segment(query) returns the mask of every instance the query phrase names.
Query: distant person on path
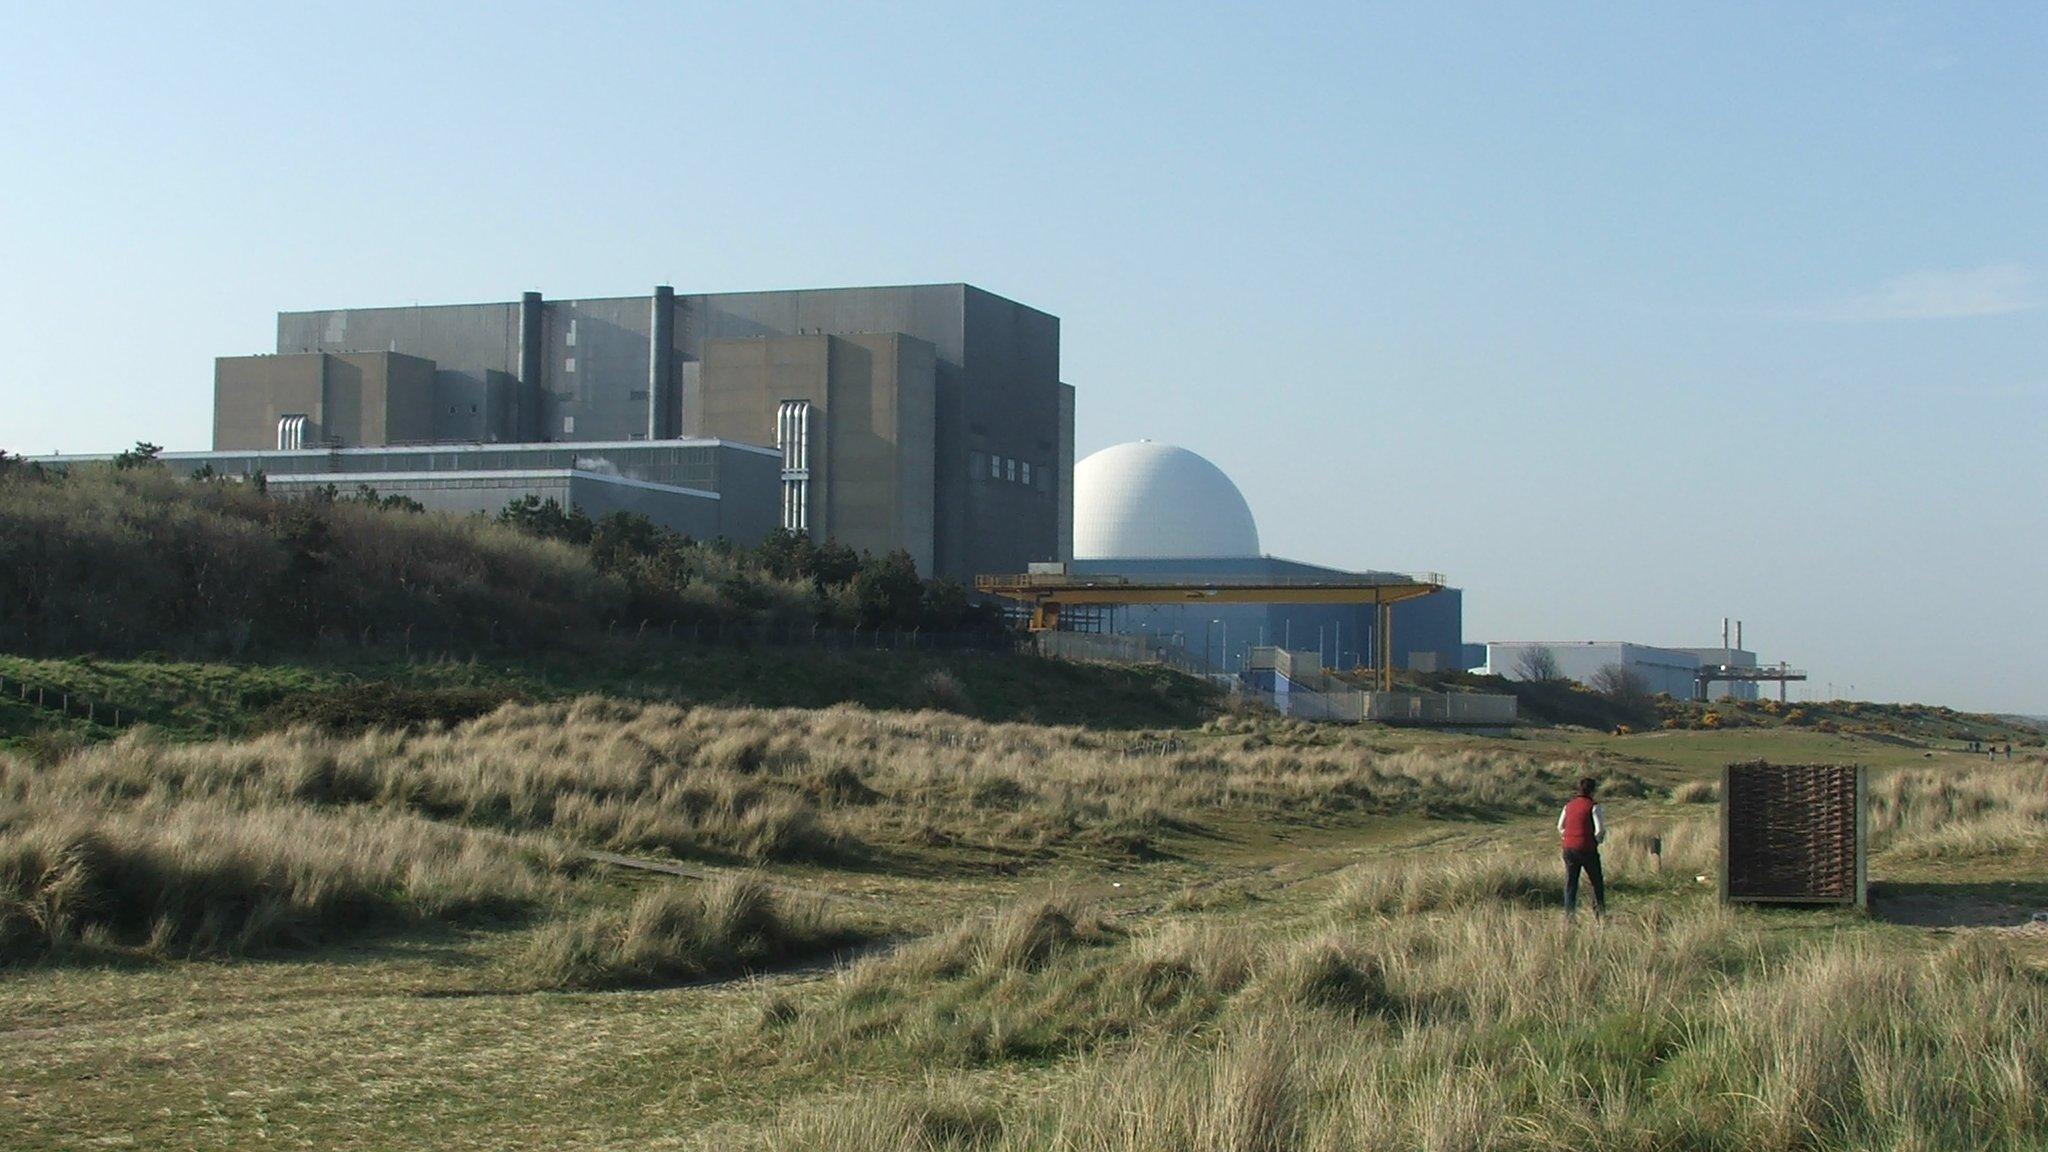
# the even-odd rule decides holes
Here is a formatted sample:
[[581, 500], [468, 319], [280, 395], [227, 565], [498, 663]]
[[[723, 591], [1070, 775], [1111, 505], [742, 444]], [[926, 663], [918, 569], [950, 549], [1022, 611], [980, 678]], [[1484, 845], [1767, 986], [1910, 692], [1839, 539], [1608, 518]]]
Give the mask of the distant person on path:
[[1603, 916], [1605, 912], [1604, 881], [1599, 849], [1606, 830], [1600, 810], [1593, 797], [1597, 782], [1592, 777], [1579, 780], [1577, 794], [1564, 807], [1557, 822], [1562, 841], [1562, 854], [1566, 872], [1565, 895], [1565, 911], [1568, 917], [1576, 912], [1581, 871], [1585, 873], [1591, 884], [1596, 915]]

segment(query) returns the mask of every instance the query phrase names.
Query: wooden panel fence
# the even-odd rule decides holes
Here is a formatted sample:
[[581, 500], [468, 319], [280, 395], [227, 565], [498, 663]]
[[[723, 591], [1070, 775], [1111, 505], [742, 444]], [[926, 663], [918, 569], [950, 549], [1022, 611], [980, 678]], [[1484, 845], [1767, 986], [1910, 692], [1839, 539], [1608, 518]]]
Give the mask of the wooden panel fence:
[[1726, 901], [1867, 905], [1865, 794], [1864, 771], [1855, 765], [1778, 765], [1758, 761], [1724, 766], [1721, 784], [1721, 897]]

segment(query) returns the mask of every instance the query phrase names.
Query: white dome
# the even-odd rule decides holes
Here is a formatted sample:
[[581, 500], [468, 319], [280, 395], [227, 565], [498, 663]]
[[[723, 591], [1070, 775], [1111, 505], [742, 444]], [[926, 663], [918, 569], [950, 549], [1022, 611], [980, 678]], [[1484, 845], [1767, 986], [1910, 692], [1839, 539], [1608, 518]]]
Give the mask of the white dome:
[[1142, 440], [1109, 447], [1090, 455], [1075, 466], [1073, 547], [1075, 559], [1119, 559], [1253, 557], [1260, 555], [1257, 529], [1249, 507], [1236, 486], [1220, 469], [1199, 455], [1177, 446]]

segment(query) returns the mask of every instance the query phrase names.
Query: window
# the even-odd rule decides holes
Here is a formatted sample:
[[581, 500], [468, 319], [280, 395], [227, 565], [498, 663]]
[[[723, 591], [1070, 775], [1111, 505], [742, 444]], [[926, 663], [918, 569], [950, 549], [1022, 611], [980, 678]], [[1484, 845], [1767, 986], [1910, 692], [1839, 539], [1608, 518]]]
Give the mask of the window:
[[567, 346], [572, 347], [576, 346], [577, 342], [577, 321], [572, 319], [567, 328], [565, 342]]
[[990, 478], [1000, 480], [1002, 477], [1002, 458], [998, 455], [991, 455], [989, 459], [990, 470], [989, 472]]
[[573, 434], [575, 431], [575, 417], [572, 415], [563, 417], [563, 430], [564, 434]]
[[1032, 470], [1029, 462], [1023, 462], [1021, 465], [1021, 483], [1029, 486], [1032, 482]]
[[1006, 462], [1007, 479], [1012, 482], [1017, 481], [1018, 465], [1018, 461], [1014, 458], [1010, 458]]
[[576, 360], [573, 356], [565, 359], [564, 370], [567, 374], [576, 372]]
[[969, 471], [970, 476], [978, 476], [983, 468], [984, 454], [980, 452], [970, 452]]

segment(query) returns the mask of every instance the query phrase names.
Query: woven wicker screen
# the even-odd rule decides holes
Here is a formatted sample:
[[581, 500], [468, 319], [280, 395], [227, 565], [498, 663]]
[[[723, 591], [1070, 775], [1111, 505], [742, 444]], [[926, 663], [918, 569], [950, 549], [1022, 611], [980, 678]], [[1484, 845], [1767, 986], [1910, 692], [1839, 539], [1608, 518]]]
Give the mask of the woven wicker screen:
[[1729, 765], [1722, 770], [1722, 899], [1744, 901], [1866, 904], [1862, 769], [1847, 765], [1774, 765], [1762, 761]]

